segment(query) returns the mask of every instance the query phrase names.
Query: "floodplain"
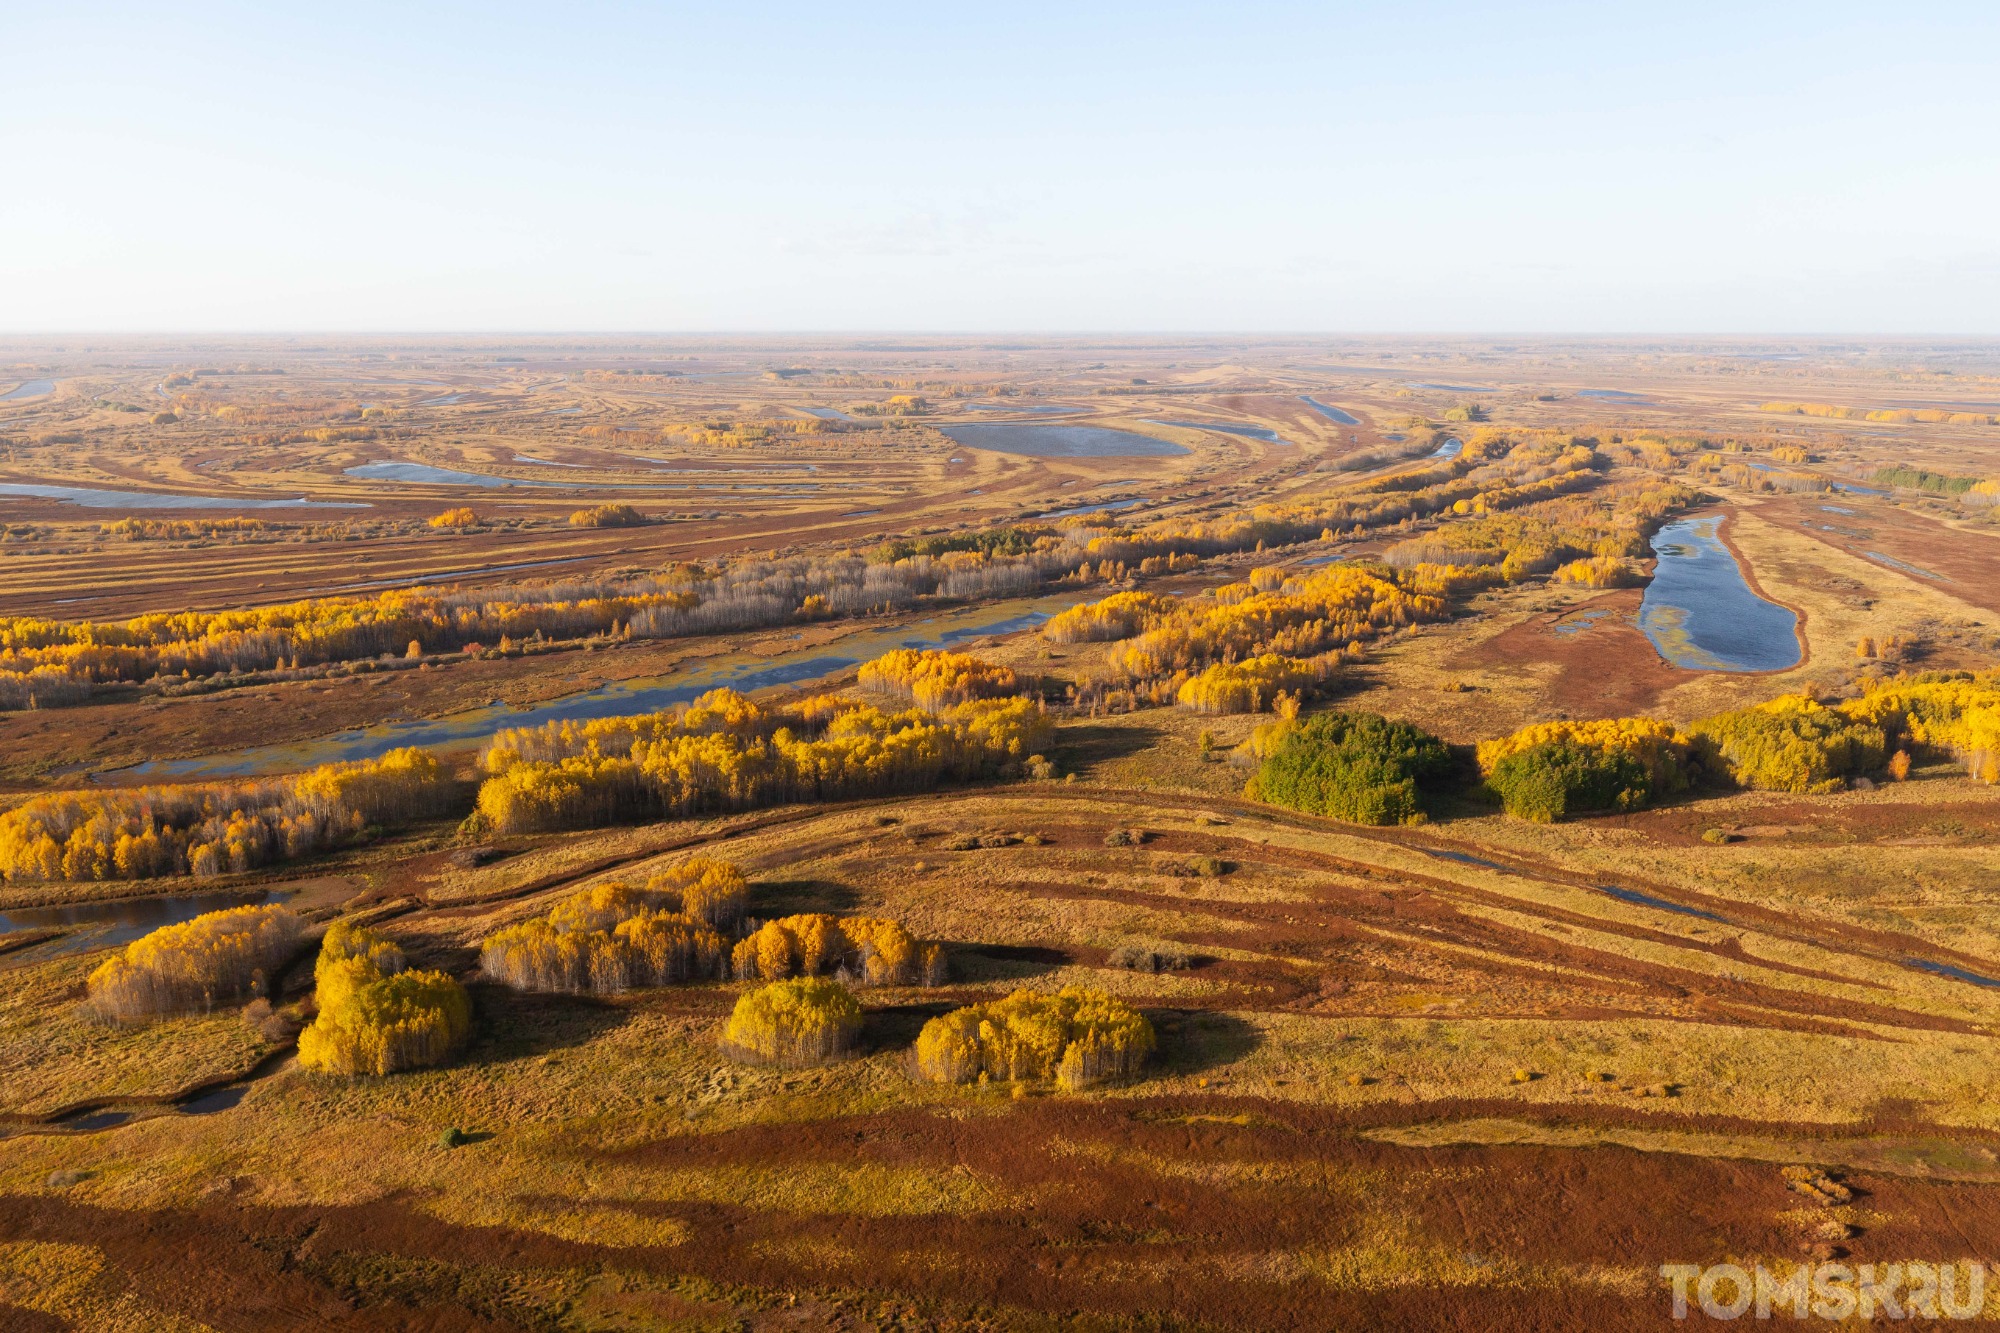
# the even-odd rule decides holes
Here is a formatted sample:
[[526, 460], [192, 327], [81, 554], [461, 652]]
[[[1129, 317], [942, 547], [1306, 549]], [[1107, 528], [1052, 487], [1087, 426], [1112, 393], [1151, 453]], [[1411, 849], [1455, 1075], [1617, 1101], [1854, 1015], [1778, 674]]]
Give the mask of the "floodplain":
[[2000, 349], [1966, 344], [1363, 340], [610, 339], [0, 343], [0, 1317], [43, 1328], [1657, 1328], [1666, 1263], [1954, 1262], [2000, 1254], [2000, 924], [1993, 887], [2000, 816]]

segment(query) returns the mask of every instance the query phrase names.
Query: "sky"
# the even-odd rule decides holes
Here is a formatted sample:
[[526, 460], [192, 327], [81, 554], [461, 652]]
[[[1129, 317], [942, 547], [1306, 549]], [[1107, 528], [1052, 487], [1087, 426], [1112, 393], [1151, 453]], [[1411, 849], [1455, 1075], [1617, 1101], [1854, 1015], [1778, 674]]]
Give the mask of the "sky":
[[1233, 332], [2000, 334], [2000, 4], [1985, 3], [1544, 3], [868, 4], [167, 3], [9, 0], [0, 20], [0, 331]]

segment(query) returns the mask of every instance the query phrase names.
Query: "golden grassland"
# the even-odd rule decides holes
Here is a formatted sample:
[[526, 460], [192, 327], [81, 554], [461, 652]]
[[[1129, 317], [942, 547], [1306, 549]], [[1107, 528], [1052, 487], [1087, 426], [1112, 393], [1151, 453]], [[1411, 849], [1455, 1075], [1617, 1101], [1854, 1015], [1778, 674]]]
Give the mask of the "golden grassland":
[[[1041, 775], [939, 791], [565, 832], [454, 834], [454, 816], [221, 881], [290, 888], [308, 921], [366, 920], [422, 967], [465, 979], [475, 1012], [470, 1043], [444, 1066], [375, 1079], [314, 1075], [287, 1055], [287, 1032], [310, 1018], [311, 949], [273, 980], [275, 1022], [230, 1008], [123, 1026], [89, 1016], [82, 983], [102, 955], [31, 941], [0, 956], [0, 1317], [21, 1309], [90, 1327], [314, 1326], [338, 1306], [441, 1327], [1027, 1327], [1530, 1326], [1547, 1293], [1571, 1303], [1547, 1327], [1627, 1327], [1658, 1311], [1662, 1259], [1793, 1259], [1831, 1218], [1858, 1261], [1954, 1256], [2000, 1243], [2000, 943], [1997, 791], [1932, 755], [1901, 782], [1818, 795], [1700, 791], [1620, 814], [1533, 825], [1461, 792], [1416, 828], [1366, 829], [1253, 803], [1232, 754], [1270, 713], [1202, 713], [1119, 683], [1125, 641], [1059, 642], [1031, 632], [959, 644], [950, 679], [839, 673], [801, 693], [887, 686], [931, 704], [1025, 686], [1048, 693], [1057, 733]], [[736, 472], [726, 516], [611, 530], [569, 525], [575, 496], [475, 495], [472, 527], [431, 528], [450, 494], [375, 489], [364, 541], [298, 528], [95, 533], [71, 513], [34, 509], [0, 570], [37, 598], [111, 550], [135, 552], [131, 604], [286, 601], [362, 551], [371, 577], [577, 550], [596, 571], [796, 545], [821, 550], [1125, 493], [1156, 504], [1106, 534], [1106, 562], [1174, 527], [1210, 538], [1255, 504], [1293, 516], [1437, 477], [1429, 508], [1296, 544], [1208, 550], [1196, 571], [1128, 582], [1164, 609], [1221, 586], [1273, 592], [1320, 560], [1511, 533], [1537, 554], [1460, 583], [1428, 623], [1391, 626], [1314, 677], [1315, 706], [1372, 709], [1465, 745], [1560, 717], [1653, 715], [1679, 724], [1802, 689], [1834, 696], [1899, 667], [1990, 667], [2000, 646], [1988, 513], [1932, 496], [1782, 492], [1677, 438], [1703, 431], [1826, 480], [1902, 465], [1975, 475], [1968, 422], [1796, 417], [1772, 436], [1768, 401], [1868, 402], [1882, 413], [1941, 399], [1939, 377], [1825, 367], [1809, 393], [1715, 355], [1668, 372], [1636, 355], [1616, 363], [1649, 403], [1584, 406], [1576, 366], [1438, 362], [1425, 379], [1485, 383], [1529, 464], [1581, 488], [1541, 510], [1451, 513], [1450, 495], [1483, 460], [1338, 463], [1459, 404], [1385, 375], [1324, 398], [1363, 412], [1364, 428], [1337, 429], [1297, 400], [1319, 386], [1277, 353], [1183, 365], [1184, 347], [1036, 377], [968, 367], [950, 378], [848, 357], [837, 374], [694, 378], [752, 370], [747, 355], [678, 364], [687, 381], [551, 361], [395, 372], [368, 392], [389, 414], [334, 420], [332, 385], [233, 372], [170, 386], [187, 419], [160, 426], [123, 465], [104, 444], [143, 434], [94, 400], [154, 395], [172, 365], [68, 390], [19, 433], [8, 472], [87, 484], [272, 487], [341, 495], [340, 466], [385, 457], [543, 477], [519, 452], [609, 479], [639, 451]], [[943, 984], [868, 986], [853, 1057], [793, 1070], [742, 1063], [721, 1039], [744, 980], [588, 996], [517, 993], [477, 973], [480, 942], [599, 883], [641, 883], [696, 854], [740, 865], [757, 921], [814, 913], [888, 919], [948, 954]], [[824, 647], [913, 618], [872, 617], [650, 642], [580, 641], [556, 651], [0, 716], [17, 801], [66, 764], [199, 755], [502, 699], [537, 703], [598, 684]], [[1629, 543], [1632, 513], [1588, 513], [1598, 494], [1660, 497], [1667, 482], [1698, 484], [1760, 591], [1800, 613], [1801, 665], [1768, 676], [1673, 671], [1632, 627], [1641, 593], [1550, 581], [1559, 541]], [[1146, 1016], [1159, 1048], [1140, 1078], [1073, 1094], [1040, 1082], [942, 1086], [917, 1077], [911, 1050], [924, 1023], [958, 1007], [1071, 986], [1105, 992]], [[1177, 460], [1031, 460], [961, 449], [930, 430], [976, 401], [1074, 404], [1080, 420], [1159, 433], [1193, 451]], [[1854, 1203], [1816, 1212], [1777, 1172], [1807, 1162], [1857, 1182]], [[146, 1260], [145, 1234], [205, 1238], [202, 1272], [162, 1277]], [[116, 896], [132, 884], [8, 885], [13, 906]], [[1284, 431], [1283, 447], [1148, 421], [1226, 420]], [[808, 462], [838, 500], [777, 493], [786, 465]], [[235, 1078], [241, 1102], [192, 1115], [176, 1099]], [[1578, 468], [1575, 445], [1530, 433], [1591, 428], [1605, 451]], [[805, 406], [852, 409], [868, 429], [814, 429]], [[82, 1107], [131, 1117], [100, 1131], [57, 1117]], [[1939, 531], [1951, 549], [1897, 569]], [[1863, 638], [1908, 656], [1857, 656]], [[92, 449], [40, 440], [76, 429]]]
[[[895, 1291], [868, 1276], [882, 1240], [840, 1239], [852, 1225], [1027, 1215], [1063, 1205], [1063, 1172], [1108, 1171], [1215, 1199], [1326, 1196], [1350, 1218], [1337, 1237], [1263, 1253], [1170, 1249], [1226, 1290], [1277, 1264], [1325, 1292], [1530, 1286], [1651, 1293], [1642, 1267], [1499, 1248], [1499, 1271], [1463, 1264], [1426, 1191], [1484, 1177], [1477, 1158], [1424, 1159], [1457, 1148], [1605, 1148], [1775, 1166], [1803, 1161], [1893, 1178], [1996, 1182], [1993, 1002], [1980, 987], [1911, 971], [1868, 933], [1897, 927], [1839, 897], [1773, 896], [1769, 884], [1821, 884], [1835, 856], [1880, 889], [1912, 868], [1893, 846], [1664, 846], [1643, 828], [1534, 827], [1483, 817], [1388, 835], [1255, 811], [1224, 797], [1037, 782], [937, 801], [875, 803], [757, 829], [744, 817], [709, 825], [752, 878], [754, 910], [890, 914], [954, 947], [954, 979], [942, 988], [871, 990], [863, 1054], [820, 1068], [784, 1072], [736, 1064], [718, 1049], [720, 1025], [739, 986], [711, 984], [582, 1000], [477, 987], [478, 1035], [456, 1064], [384, 1080], [323, 1079], [287, 1066], [254, 1082], [239, 1107], [202, 1117], [152, 1110], [108, 1133], [21, 1132], [0, 1144], [0, 1193], [138, 1216], [218, 1199], [245, 1210], [405, 1209], [444, 1226], [490, 1229], [588, 1247], [536, 1279], [566, 1293], [615, 1272], [635, 1290], [681, 1290], [715, 1210], [770, 1219], [764, 1253], [779, 1291], [825, 1265], [814, 1289]], [[1124, 995], [1160, 1027], [1161, 1055], [1143, 1082], [1072, 1097], [942, 1088], [911, 1077], [907, 1047], [924, 1015], [1022, 983], [1042, 990], [1074, 982]], [[261, 1050], [233, 1013], [133, 1031], [14, 1020], [6, 1044], [64, 1042], [63, 1085], [8, 1080], [10, 1110], [157, 1092], [241, 1066]], [[455, 905], [391, 915], [382, 925], [421, 958], [461, 957], [489, 929], [546, 907], [591, 877], [514, 898], [522, 884], [590, 864], [579, 852], [642, 851], [658, 828], [555, 839], [491, 867], [439, 874]], [[1029, 1124], [1087, 1109], [1263, 1136], [1218, 1156], [1063, 1119], [1038, 1132], [1031, 1158], [969, 1165], [927, 1152], [846, 1154], [835, 1145], [867, 1127]], [[83, 1311], [118, 1289], [92, 1254], [14, 1245], [5, 1273], [51, 1276], [32, 1298]], [[1298, 1111], [1349, 1118], [1336, 1134], [1417, 1154], [1392, 1164], [1303, 1158], [1259, 1129]], [[1716, 910], [1760, 909], [1755, 926], [1724, 925], [1614, 900], [1587, 886], [1610, 877]], [[58, 1010], [81, 965], [57, 961], [14, 971], [21, 1006]], [[1900, 796], [1992, 818], [1993, 801], [1962, 778], [1925, 775]], [[1189, 971], [1148, 974], [1107, 967], [1111, 950], [1178, 943], [1199, 960]], [[1923, 847], [1924, 876], [1972, 878], [1982, 847]], [[1029, 829], [1049, 840], [951, 852], [950, 834]], [[1911, 947], [2000, 952], [1986, 936], [1906, 930]], [[1798, 800], [1820, 813], [1892, 799], [1881, 792]], [[1514, 874], [1424, 854], [1470, 845]], [[1185, 874], [1189, 858], [1219, 852], [1230, 868], [1214, 879]], [[403, 1276], [432, 1296], [459, 1281], [433, 1269]], [[668, 851], [602, 874], [642, 875], [686, 854]], [[1139, 847], [1104, 847], [1108, 828], [1146, 829]], [[1090, 1281], [1110, 1284], [1134, 1256], [1092, 1267]], [[1910, 1128], [1870, 1131], [1891, 1102]], [[472, 1133], [467, 1147], [439, 1147], [446, 1126]], [[406, 1263], [353, 1249], [342, 1263]], [[754, 1305], [774, 1288], [722, 1294]], [[1726, 798], [1754, 818], [1759, 797]], [[60, 1273], [101, 1275], [66, 1287]]]

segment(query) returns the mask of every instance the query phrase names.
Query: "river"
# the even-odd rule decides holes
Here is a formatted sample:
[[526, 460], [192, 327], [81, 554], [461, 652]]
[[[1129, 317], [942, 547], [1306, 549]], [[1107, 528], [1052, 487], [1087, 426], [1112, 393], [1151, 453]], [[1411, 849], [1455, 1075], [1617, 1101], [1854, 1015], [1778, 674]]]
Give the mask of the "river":
[[161, 782], [244, 777], [303, 770], [326, 762], [370, 759], [402, 746], [469, 747], [483, 744], [500, 730], [562, 720], [579, 720], [646, 713], [688, 702], [706, 691], [724, 686], [743, 691], [805, 682], [841, 672], [897, 648], [940, 648], [969, 639], [1030, 629], [1089, 595], [1072, 592], [955, 608], [908, 623], [858, 631], [834, 643], [765, 657], [738, 652], [699, 661], [673, 674], [612, 683], [518, 710], [500, 701], [441, 718], [399, 720], [302, 741], [260, 746], [192, 759], [157, 760], [119, 771], [121, 775]]

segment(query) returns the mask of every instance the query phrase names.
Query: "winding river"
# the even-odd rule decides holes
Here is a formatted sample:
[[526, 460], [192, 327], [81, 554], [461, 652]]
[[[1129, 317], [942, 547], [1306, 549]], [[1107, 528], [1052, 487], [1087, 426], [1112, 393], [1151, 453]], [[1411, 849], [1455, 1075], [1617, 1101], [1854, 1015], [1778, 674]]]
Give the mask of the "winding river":
[[690, 701], [709, 690], [724, 687], [745, 691], [809, 681], [849, 669], [896, 648], [939, 648], [969, 639], [1030, 629], [1089, 595], [1070, 592], [957, 608], [908, 623], [858, 631], [831, 644], [767, 656], [736, 652], [695, 662], [673, 674], [611, 683], [531, 707], [515, 708], [500, 701], [441, 718], [399, 720], [307, 740], [262, 746], [192, 759], [150, 761], [119, 773], [158, 782], [245, 777], [302, 770], [327, 762], [370, 759], [402, 746], [465, 747], [481, 745], [502, 729], [651, 712]]

